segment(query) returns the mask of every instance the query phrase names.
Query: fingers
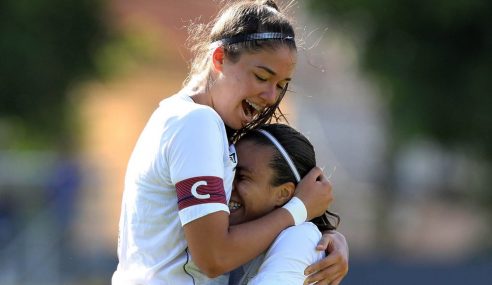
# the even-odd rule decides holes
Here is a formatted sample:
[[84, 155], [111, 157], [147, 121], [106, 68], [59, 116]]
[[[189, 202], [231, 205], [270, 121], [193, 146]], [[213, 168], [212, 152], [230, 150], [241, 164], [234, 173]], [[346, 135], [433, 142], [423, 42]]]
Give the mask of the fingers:
[[324, 184], [330, 184], [330, 188], [331, 188], [331, 184], [329, 180], [324, 174], [323, 170], [320, 167], [316, 166], [315, 167], [311, 169], [305, 177], [310, 177], [307, 179], [312, 179], [317, 182]]
[[323, 234], [321, 238], [316, 247], [316, 250], [321, 251], [326, 251], [329, 245], [332, 241], [332, 239], [330, 235], [328, 234]]
[[323, 172], [321, 168], [317, 166], [313, 167], [304, 178], [305, 180], [306, 178], [309, 179], [318, 180], [320, 176], [323, 176]]
[[332, 266], [332, 267], [326, 269], [315, 273], [311, 275], [305, 280], [304, 284], [309, 284], [314, 283], [318, 285], [319, 284], [325, 284], [330, 285], [334, 282], [338, 280], [339, 283], [341, 280], [341, 275], [342, 275], [340, 271], [336, 266]]
[[346, 239], [342, 234], [337, 231], [325, 231], [322, 236], [327, 235], [331, 238], [331, 243], [329, 243], [328, 247], [325, 251], [327, 255], [332, 253], [335, 252], [338, 254], [340, 254], [347, 266], [348, 268], [349, 250], [348, 245]]
[[318, 216], [322, 215], [333, 201], [333, 195], [331, 185], [323, 174], [322, 170], [318, 167], [315, 167], [309, 171], [309, 172], [301, 181], [296, 188], [296, 192], [295, 196], [299, 198], [304, 204], [306, 208], [307, 212], [307, 218], [310, 220]]
[[311, 265], [306, 268], [304, 274], [307, 276], [319, 271], [328, 269], [329, 267], [339, 262], [340, 256], [333, 256], [331, 255], [324, 258], [316, 263]]
[[343, 279], [343, 276], [340, 277], [332, 282], [330, 285], [339, 285], [340, 284], [342, 279]]
[[302, 184], [305, 183], [312, 183], [321, 184], [326, 191], [327, 187], [328, 189], [331, 193], [331, 189], [332, 187], [331, 182], [327, 179], [322, 170], [322, 169], [316, 166], [317, 167], [312, 168], [303, 178], [300, 183]]
[[344, 256], [338, 252], [335, 251], [323, 259], [316, 263], [306, 268], [305, 273], [306, 276], [310, 276], [306, 280], [306, 284], [310, 284], [316, 282], [317, 285], [320, 284], [335, 285], [339, 284], [344, 277], [348, 271], [348, 263], [344, 260]]
[[316, 246], [316, 250], [322, 251], [326, 251], [331, 252], [333, 248], [333, 240], [332, 236], [328, 233], [324, 233]]
[[330, 183], [330, 182], [326, 176], [325, 177], [324, 173], [322, 173], [318, 175], [317, 178], [317, 182], [326, 183]]
[[308, 178], [311, 179], [316, 179], [316, 181], [327, 182], [329, 182], [329, 178], [324, 175], [323, 169], [317, 166], [315, 166], [306, 174], [304, 178], [310, 177]]

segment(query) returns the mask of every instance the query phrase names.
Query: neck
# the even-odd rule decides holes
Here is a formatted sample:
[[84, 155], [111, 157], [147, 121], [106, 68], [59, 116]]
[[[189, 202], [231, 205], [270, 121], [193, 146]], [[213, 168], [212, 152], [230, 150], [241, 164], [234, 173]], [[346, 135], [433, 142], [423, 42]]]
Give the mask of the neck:
[[235, 134], [238, 131], [231, 128], [224, 124], [225, 126], [227, 136], [229, 143], [229, 144], [233, 143], [233, 138]]
[[189, 96], [192, 98], [195, 103], [208, 106], [214, 108], [213, 104], [212, 95], [212, 88], [207, 84], [207, 80], [195, 76], [184, 88]]

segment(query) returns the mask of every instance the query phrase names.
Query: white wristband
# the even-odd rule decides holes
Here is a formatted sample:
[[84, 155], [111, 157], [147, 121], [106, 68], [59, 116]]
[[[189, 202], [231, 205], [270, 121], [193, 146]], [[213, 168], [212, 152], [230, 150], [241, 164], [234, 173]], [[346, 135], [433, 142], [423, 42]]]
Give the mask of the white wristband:
[[307, 210], [304, 204], [299, 198], [295, 197], [294, 196], [291, 200], [282, 207], [283, 208], [289, 211], [293, 218], [295, 223], [295, 225], [299, 225], [305, 222], [307, 218]]

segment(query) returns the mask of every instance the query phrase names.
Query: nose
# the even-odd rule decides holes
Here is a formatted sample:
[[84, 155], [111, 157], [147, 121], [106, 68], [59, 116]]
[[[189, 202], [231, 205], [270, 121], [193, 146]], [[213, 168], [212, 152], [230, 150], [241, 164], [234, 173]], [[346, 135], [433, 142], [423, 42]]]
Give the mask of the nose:
[[271, 106], [276, 103], [277, 98], [278, 94], [277, 93], [276, 86], [273, 84], [269, 84], [267, 89], [263, 92], [261, 96], [263, 100], [267, 103], [268, 106]]

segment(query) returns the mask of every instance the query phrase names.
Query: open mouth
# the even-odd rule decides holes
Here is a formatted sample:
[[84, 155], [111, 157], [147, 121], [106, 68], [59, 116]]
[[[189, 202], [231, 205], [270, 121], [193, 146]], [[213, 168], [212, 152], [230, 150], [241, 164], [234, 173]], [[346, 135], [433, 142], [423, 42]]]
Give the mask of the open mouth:
[[240, 204], [240, 203], [236, 201], [230, 200], [228, 204], [229, 209], [231, 213], [236, 211], [241, 208], [242, 208], [242, 204]]
[[242, 101], [242, 105], [244, 112], [247, 117], [252, 119], [259, 114], [260, 114], [263, 108], [260, 106], [245, 99], [245, 100]]

